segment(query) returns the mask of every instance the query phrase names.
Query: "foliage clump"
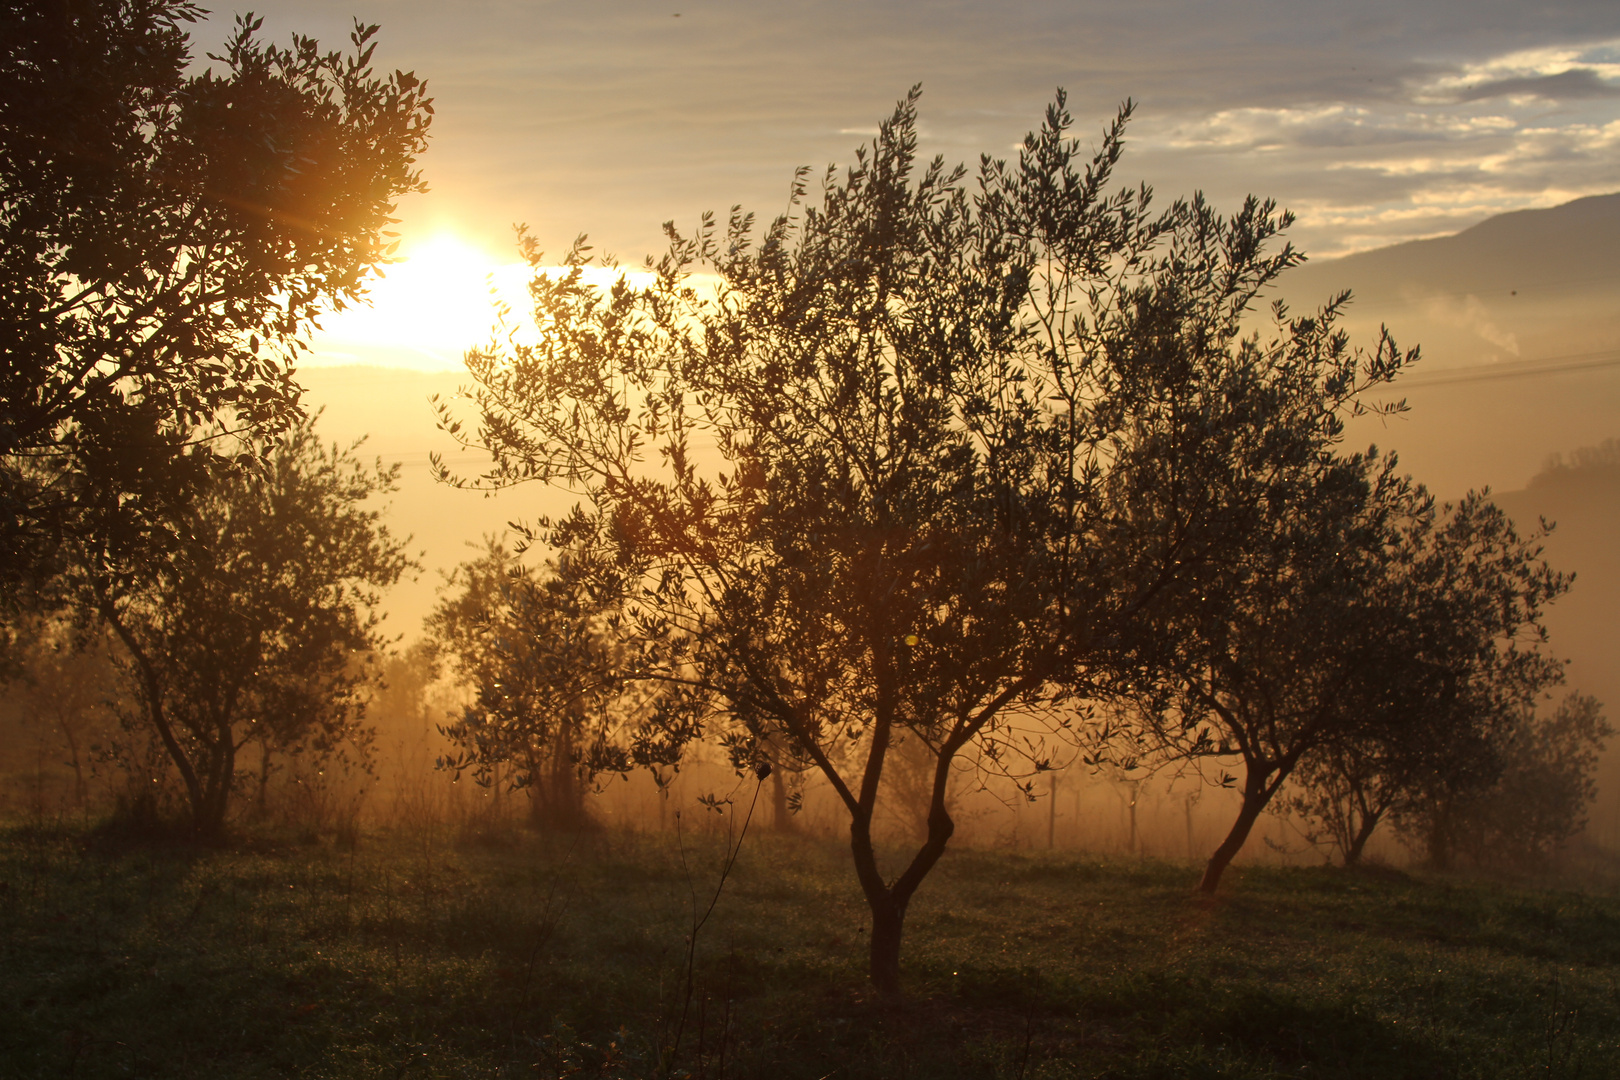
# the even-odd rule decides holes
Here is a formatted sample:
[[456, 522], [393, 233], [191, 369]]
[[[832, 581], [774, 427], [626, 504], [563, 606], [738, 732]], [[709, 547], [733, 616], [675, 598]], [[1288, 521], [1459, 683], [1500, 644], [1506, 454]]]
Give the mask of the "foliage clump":
[[[480, 484], [555, 483], [583, 497], [573, 514], [539, 523], [532, 535], [560, 551], [585, 551], [624, 611], [619, 628], [633, 654], [653, 657], [641, 677], [679, 686], [702, 698], [704, 724], [669, 729], [672, 745], [705, 734], [721, 739], [740, 768], [767, 755], [810, 769], [835, 792], [850, 821], [853, 864], [872, 914], [871, 974], [882, 989], [896, 989], [904, 913], [956, 829], [947, 802], [954, 774], [976, 764], [1030, 791], [1094, 699], [1136, 688], [1153, 671], [1164, 630], [1188, 625], [1202, 605], [1243, 603], [1216, 587], [1249, 559], [1288, 542], [1274, 526], [1327, 491], [1364, 492], [1370, 458], [1338, 455], [1345, 417], [1367, 411], [1358, 394], [1393, 377], [1408, 359], [1385, 335], [1369, 352], [1353, 349], [1335, 324], [1343, 296], [1306, 318], [1275, 309], [1269, 337], [1244, 336], [1245, 321], [1266, 288], [1300, 256], [1277, 239], [1290, 217], [1254, 198], [1228, 218], [1195, 197], [1155, 211], [1147, 188], [1109, 192], [1130, 111], [1127, 105], [1090, 156], [1081, 151], [1061, 95], [1012, 163], [983, 158], [976, 174], [917, 159], [915, 91], [845, 171], [829, 170], [814, 201], [803, 170], [793, 184], [791, 209], [761, 231], [741, 208], [688, 236], [669, 226], [670, 250], [644, 273], [593, 285], [582, 240], [554, 273], [526, 238], [537, 335], [468, 353], [478, 417], [471, 429], [446, 409], [444, 427], [493, 456]], [[927, 833], [892, 878], [881, 872], [873, 829], [893, 752], [904, 741], [928, 751]]]
[[355, 24], [351, 52], [322, 51], [314, 39], [297, 35], [286, 49], [259, 40], [261, 20], [243, 17], [213, 66], [199, 72], [187, 28], [207, 14], [190, 0], [137, 0], [63, 5], [29, 0], [0, 12], [0, 348], [7, 360], [0, 372], [0, 601], [9, 615], [41, 592], [48, 603], [62, 543], [80, 539], [119, 546], [161, 542], [177, 529], [168, 509], [189, 499], [198, 447], [233, 453], [220, 428], [267, 438], [291, 424], [300, 410], [292, 366], [321, 312], [340, 309], [362, 297], [368, 275], [388, 257], [394, 200], [423, 186], [415, 161], [424, 148], [433, 110], [423, 82], [410, 72], [379, 75], [372, 66], [377, 27]]

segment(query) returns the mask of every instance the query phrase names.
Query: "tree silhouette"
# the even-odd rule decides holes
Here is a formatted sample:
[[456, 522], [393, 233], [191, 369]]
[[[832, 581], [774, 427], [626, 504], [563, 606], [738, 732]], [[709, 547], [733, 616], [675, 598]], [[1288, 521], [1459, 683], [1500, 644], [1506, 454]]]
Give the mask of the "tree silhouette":
[[1337, 458], [1327, 487], [1305, 492], [1302, 501], [1278, 505], [1271, 536], [1209, 585], [1209, 591], [1159, 660], [1158, 676], [1171, 681], [1142, 712], [1151, 751], [1173, 757], [1237, 757], [1242, 764], [1240, 813], [1207, 865], [1199, 890], [1212, 893], [1259, 817], [1293, 777], [1307, 789], [1291, 802], [1335, 836], [1348, 860], [1355, 861], [1377, 821], [1436, 774], [1460, 783], [1490, 765], [1490, 746], [1501, 727], [1561, 676], [1562, 665], [1542, 652], [1544, 606], [1567, 589], [1569, 579], [1546, 566], [1535, 538], [1521, 539], [1507, 518], [1481, 495], [1439, 510], [1421, 489], [1369, 456]]
[[1374, 458], [1353, 455], [1331, 459], [1312, 483], [1267, 507], [1265, 528], [1256, 530], [1248, 547], [1205, 579], [1201, 592], [1164, 612], [1158, 648], [1150, 655], [1139, 694], [1140, 746], [1151, 759], [1239, 758], [1243, 775], [1220, 780], [1241, 790], [1242, 803], [1234, 824], [1210, 858], [1199, 888], [1211, 893], [1259, 817], [1305, 757], [1323, 747], [1363, 738], [1367, 693], [1376, 693], [1388, 655], [1380, 588], [1386, 554], [1400, 527], [1396, 519], [1417, 495]]
[[53, 571], [64, 536], [118, 536], [167, 527], [152, 504], [184, 497], [183, 448], [210, 434], [216, 423], [268, 436], [292, 421], [299, 404], [290, 368], [317, 315], [352, 303], [389, 249], [385, 229], [397, 195], [423, 187], [412, 163], [424, 147], [432, 107], [422, 82], [407, 72], [378, 77], [370, 67], [377, 27], [356, 24], [351, 53], [321, 52], [315, 40], [297, 36], [285, 50], [258, 41], [259, 20], [241, 19], [215, 66], [198, 73], [185, 28], [205, 13], [189, 0], [64, 4], [29, 0], [0, 13], [0, 346], [7, 360], [0, 377], [0, 599], [13, 606]]
[[[468, 354], [479, 411], [475, 430], [445, 410], [443, 427], [494, 456], [482, 485], [540, 482], [569, 486], [585, 498], [576, 512], [534, 528], [554, 547], [591, 549], [626, 582], [625, 636], [664, 651], [659, 677], [707, 695], [715, 712], [705, 729], [724, 738], [738, 764], [782, 746], [812, 764], [847, 809], [855, 871], [872, 914], [871, 974], [881, 991], [897, 992], [904, 913], [955, 831], [947, 801], [954, 766], [971, 759], [1027, 785], [1051, 763], [1045, 741], [1076, 723], [1075, 696], [1133, 660], [1151, 608], [1197, 589], [1199, 578], [1241, 548], [1270, 493], [1314, 470], [1361, 385], [1388, 377], [1403, 360], [1386, 339], [1372, 356], [1351, 351], [1332, 327], [1333, 316], [1278, 322], [1271, 342], [1239, 336], [1250, 303], [1298, 255], [1266, 248], [1288, 219], [1257, 200], [1225, 219], [1197, 198], [1152, 214], [1146, 189], [1108, 194], [1130, 107], [1106, 130], [1096, 155], [1081, 156], [1061, 96], [1012, 164], [984, 159], [972, 191], [964, 169], [917, 163], [915, 90], [846, 171], [829, 170], [813, 205], [801, 170], [787, 211], [756, 237], [753, 218], [739, 209], [688, 237], [668, 226], [672, 246], [643, 283], [624, 275], [599, 288], [584, 276], [589, 250], [578, 241], [559, 275], [527, 241], [538, 339]], [[873, 834], [890, 754], [903, 738], [929, 757], [925, 837], [885, 876]]]
[[310, 750], [326, 754], [354, 744], [361, 722], [373, 655], [383, 643], [375, 607], [382, 590], [413, 565], [366, 500], [392, 490], [398, 468], [366, 467], [349, 450], [321, 444], [308, 419], [255, 452], [256, 466], [221, 469], [171, 525], [177, 541], [157, 560], [140, 550], [126, 563], [120, 550], [83, 542], [73, 553], [72, 579], [79, 604], [108, 623], [125, 649], [124, 663], [139, 707], [135, 720], [160, 740], [184, 786], [194, 832], [216, 838], [225, 826], [242, 747], [257, 742], [265, 754]]
[[[483, 784], [498, 783], [497, 768], [507, 766], [507, 783], [526, 793], [535, 824], [573, 831], [592, 824], [583, 799], [591, 782], [602, 772], [624, 773], [636, 764], [649, 767], [674, 763], [680, 754], [663, 736], [671, 724], [658, 710], [669, 710], [677, 696], [635, 677], [644, 658], [629, 655], [608, 624], [619, 616], [616, 601], [599, 590], [578, 560], [538, 569], [525, 565], [499, 542], [490, 539], [482, 556], [458, 568], [447, 582], [446, 593], [426, 623], [437, 655], [446, 658], [452, 674], [468, 685], [475, 695], [458, 720], [441, 729], [459, 748], [439, 761], [442, 768], [471, 772]], [[650, 727], [641, 722], [649, 715], [661, 715]]]
[[1415, 776], [1394, 801], [1390, 813], [1402, 838], [1424, 852], [1429, 864], [1445, 870], [1459, 857], [1476, 866], [1495, 866], [1522, 870], [1539, 868], [1585, 826], [1585, 813], [1597, 791], [1593, 776], [1602, 748], [1613, 732], [1595, 698], [1571, 692], [1548, 714], [1529, 701], [1487, 731], [1487, 737], [1464, 769], [1447, 762]]

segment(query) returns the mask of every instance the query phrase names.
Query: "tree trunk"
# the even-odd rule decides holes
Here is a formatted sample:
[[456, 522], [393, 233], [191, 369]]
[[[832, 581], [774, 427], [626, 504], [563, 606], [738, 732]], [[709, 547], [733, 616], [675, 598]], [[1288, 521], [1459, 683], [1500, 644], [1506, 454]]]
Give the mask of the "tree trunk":
[[1049, 777], [1049, 796], [1047, 849], [1051, 850], [1055, 849], [1055, 838], [1056, 804], [1058, 789], [1058, 775], [1054, 770]]
[[268, 782], [271, 771], [271, 751], [268, 739], [263, 739], [261, 743], [261, 758], [259, 770], [255, 814], [261, 820], [268, 817]]
[[88, 787], [84, 775], [77, 739], [73, 730], [73, 725], [68, 723], [59, 713], [58, 724], [62, 731], [70, 752], [70, 765], [74, 773], [74, 804], [76, 808], [83, 809], [88, 799]]
[[923, 880], [940, 859], [954, 830], [954, 822], [945, 807], [945, 793], [949, 775], [949, 761], [947, 757], [938, 765], [928, 821], [928, 837], [902, 874], [890, 886], [884, 883], [878, 870], [870, 829], [870, 817], [854, 816], [851, 827], [851, 845], [857, 872], [872, 915], [869, 963], [870, 976], [876, 989], [885, 996], [896, 997], [900, 994], [900, 954], [904, 919], [910, 900]]
[[1210, 858], [1197, 888], [1198, 892], [1208, 895], [1214, 894], [1222, 875], [1235, 856], [1242, 848], [1252, 828], [1269, 800], [1269, 794], [1263, 783], [1251, 783], [1246, 786], [1243, 804], [1237, 819], [1226, 837]]
[[900, 995], [900, 956], [904, 920], [909, 894], [901, 895], [894, 888], [884, 884], [878, 871], [870, 833], [870, 822], [857, 819], [852, 825], [852, 847], [857, 871], [872, 917], [872, 923], [869, 945], [869, 975], [876, 990], [885, 997], [894, 998]]
[[529, 803], [531, 825], [541, 831], [571, 833], [594, 830], [597, 826], [586, 805], [586, 786], [578, 773], [572, 751], [572, 737], [560, 730], [543, 752], [531, 751], [529, 757], [530, 781], [525, 790]]
[[899, 994], [899, 953], [903, 927], [904, 911], [879, 873], [870, 830], [870, 819], [857, 813], [851, 816], [851, 850], [858, 879], [872, 915], [873, 925], [870, 937], [869, 974], [878, 991], [888, 997]]
[[887, 997], [897, 997], [900, 993], [900, 956], [905, 908], [890, 894], [877, 899], [868, 897], [872, 913], [872, 926], [870, 944], [870, 976], [877, 991]]
[[560, 744], [555, 751], [553, 762], [553, 793], [555, 800], [554, 817], [559, 827], [568, 832], [578, 832], [592, 829], [595, 824], [586, 805], [586, 785], [580, 775], [572, 754], [572, 740], [565, 744]]
[[1196, 858], [1196, 849], [1194, 841], [1193, 807], [1197, 798], [1197, 794], [1189, 794], [1183, 798], [1184, 810], [1184, 819], [1188, 857], [1190, 862]]
[[1367, 843], [1380, 821], [1381, 814], [1364, 812], [1360, 820], [1360, 824], [1344, 853], [1344, 866], [1351, 867], [1359, 865]]
[[1129, 804], [1129, 853], [1133, 856], [1139, 856], [1137, 808], [1140, 785], [1140, 782], [1132, 782], [1129, 786], [1130, 793]]
[[223, 837], [228, 811], [229, 800], [235, 777], [235, 747], [230, 721], [216, 721], [215, 744], [208, 749], [211, 763], [201, 800], [193, 803], [193, 826], [198, 838], [211, 841]]
[[180, 744], [165, 714], [162, 686], [154, 667], [134, 636], [123, 624], [111, 600], [101, 599], [100, 606], [101, 614], [123, 643], [137, 666], [147, 714], [170, 758], [180, 773], [185, 786], [195, 821], [204, 799], [202, 783], [191, 761]]

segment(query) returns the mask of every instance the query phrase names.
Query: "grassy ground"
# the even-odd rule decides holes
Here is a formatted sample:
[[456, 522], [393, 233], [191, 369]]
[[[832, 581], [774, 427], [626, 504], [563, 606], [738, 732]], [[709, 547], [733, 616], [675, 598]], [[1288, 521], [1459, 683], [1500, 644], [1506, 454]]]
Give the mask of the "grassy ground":
[[952, 852], [926, 885], [907, 923], [905, 1002], [874, 1002], [864, 982], [865, 915], [841, 846], [752, 835], [713, 915], [699, 936], [688, 999], [686, 949], [694, 889], [701, 909], [715, 886], [719, 841], [688, 838], [685, 866], [671, 836], [598, 836], [567, 843], [513, 833], [475, 844], [399, 834], [364, 835], [355, 849], [261, 838], [223, 851], [111, 844], [81, 830], [0, 832], [0, 1076], [278, 1077], [579, 1076], [805, 1077], [1620, 1077], [1620, 899], [1328, 869], [1235, 869], [1217, 902], [1193, 901], [1187, 866], [1029, 853]]

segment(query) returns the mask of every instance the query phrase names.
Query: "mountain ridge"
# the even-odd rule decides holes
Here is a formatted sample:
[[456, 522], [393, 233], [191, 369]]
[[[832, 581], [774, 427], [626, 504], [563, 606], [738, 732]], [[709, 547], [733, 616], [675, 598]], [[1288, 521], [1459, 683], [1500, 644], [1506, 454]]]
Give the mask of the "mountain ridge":
[[1368, 299], [1397, 295], [1404, 288], [1430, 286], [1443, 281], [1449, 291], [1503, 293], [1527, 298], [1573, 288], [1582, 291], [1610, 280], [1620, 280], [1620, 194], [1616, 193], [1584, 197], [1553, 207], [1518, 210], [1492, 216], [1452, 235], [1414, 240], [1328, 259], [1309, 260], [1288, 276], [1313, 282], [1316, 278], [1351, 277], [1374, 283], [1359, 290]]

